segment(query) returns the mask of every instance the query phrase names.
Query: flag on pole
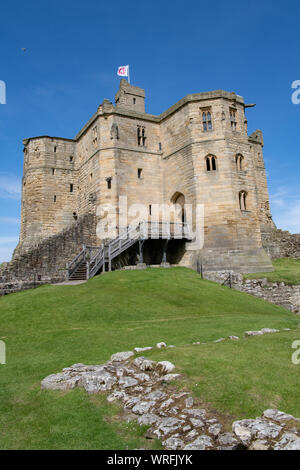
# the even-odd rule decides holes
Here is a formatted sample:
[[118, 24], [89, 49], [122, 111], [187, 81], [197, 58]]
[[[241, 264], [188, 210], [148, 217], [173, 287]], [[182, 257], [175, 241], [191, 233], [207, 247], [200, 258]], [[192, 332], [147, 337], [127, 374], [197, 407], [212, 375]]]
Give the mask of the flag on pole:
[[117, 71], [117, 75], [120, 76], [124, 77], [128, 77], [128, 82], [129, 80], [129, 65], [125, 65], [127, 66], [119, 66]]

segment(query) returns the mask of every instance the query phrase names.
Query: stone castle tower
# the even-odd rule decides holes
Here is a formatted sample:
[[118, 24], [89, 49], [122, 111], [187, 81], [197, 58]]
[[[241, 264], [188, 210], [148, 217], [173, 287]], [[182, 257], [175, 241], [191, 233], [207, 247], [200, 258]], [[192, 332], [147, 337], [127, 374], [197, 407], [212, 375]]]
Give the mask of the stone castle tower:
[[[127, 196], [129, 205], [133, 203], [144, 203], [151, 211], [151, 205], [178, 201], [193, 204], [205, 204], [204, 248], [199, 251], [183, 251], [180, 264], [193, 267], [199, 259], [208, 270], [234, 269], [246, 272], [272, 270], [271, 261], [262, 246], [261, 230], [263, 226], [272, 225], [263, 155], [263, 141], [262, 132], [258, 130], [249, 136], [247, 132], [246, 105], [242, 97], [222, 90], [188, 95], [158, 116], [145, 113], [145, 93], [143, 89], [128, 84], [126, 80], [121, 80], [114, 105], [106, 99], [74, 139], [44, 136], [24, 139], [24, 167], [20, 242], [15, 252], [16, 258], [49, 237], [59, 234], [78, 223], [87, 214], [95, 214], [99, 204], [108, 203], [117, 205], [119, 196]], [[97, 245], [101, 243], [94, 234]]]

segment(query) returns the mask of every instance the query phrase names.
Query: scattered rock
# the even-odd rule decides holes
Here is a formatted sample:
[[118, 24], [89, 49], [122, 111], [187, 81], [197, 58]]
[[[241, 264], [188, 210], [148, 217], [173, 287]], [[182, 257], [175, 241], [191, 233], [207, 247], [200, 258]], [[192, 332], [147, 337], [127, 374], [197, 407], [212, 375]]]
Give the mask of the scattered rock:
[[115, 391], [107, 397], [107, 401], [110, 402], [115, 402], [113, 401], [124, 399], [126, 397], [126, 393], [123, 391]]
[[146, 413], [154, 406], [155, 402], [153, 401], [148, 402], [146, 401], [141, 401], [135, 405], [132, 409], [132, 412], [136, 414], [142, 415]]
[[241, 442], [246, 445], [249, 445], [251, 440], [251, 431], [246, 427], [242, 421], [237, 421], [232, 424], [232, 429], [234, 433]]
[[115, 377], [104, 371], [97, 375], [94, 373], [88, 373], [83, 376], [80, 383], [86, 391], [90, 394], [97, 393], [102, 390], [102, 392], [111, 390], [118, 380]]
[[218, 423], [214, 424], [213, 423], [210, 427], [209, 425], [208, 432], [211, 434], [216, 437], [219, 435], [222, 429], [222, 425]]
[[111, 356], [111, 361], [116, 362], [122, 362], [127, 360], [135, 354], [131, 351], [127, 351], [129, 352], [122, 352], [116, 353]]
[[188, 440], [192, 440], [196, 438], [198, 435], [198, 431], [194, 429], [192, 430], [186, 435], [186, 439]]
[[145, 425], [150, 426], [157, 422], [160, 418], [157, 415], [149, 413], [146, 413], [144, 414], [138, 418], [138, 423], [141, 425]]
[[276, 333], [280, 331], [280, 330], [268, 328], [265, 328], [261, 329], [261, 332], [264, 334]]
[[292, 433], [287, 432], [282, 435], [282, 436], [281, 440], [274, 446], [274, 450], [300, 450], [300, 439], [297, 435]]
[[232, 340], [239, 340], [239, 337], [235, 336], [229, 336], [229, 339]]
[[206, 415], [206, 410], [202, 409], [184, 409], [183, 412], [195, 418], [205, 419]]
[[164, 392], [160, 390], [156, 390], [146, 395], [146, 397], [147, 399], [157, 401], [163, 399], [167, 397], [167, 394]]
[[185, 407], [187, 408], [191, 408], [193, 406], [194, 402], [192, 397], [188, 397], [185, 401]]
[[155, 366], [156, 366], [156, 362], [145, 358], [143, 357], [137, 357], [133, 362], [134, 365], [143, 371], [149, 371], [154, 370]]
[[75, 388], [78, 384], [81, 378], [80, 376], [70, 377], [67, 374], [63, 373], [60, 373], [56, 374], [52, 374], [43, 379], [41, 383], [41, 389], [46, 390], [44, 389], [51, 390], [67, 390]]
[[237, 444], [238, 442], [238, 440], [232, 435], [234, 434], [228, 432], [228, 433], [219, 434], [218, 441], [221, 446], [233, 446]]
[[156, 368], [162, 376], [164, 374], [168, 374], [170, 373], [175, 369], [175, 365], [168, 361], [162, 361], [157, 363]]
[[215, 339], [214, 343], [218, 343], [223, 341], [226, 339], [224, 338], [220, 338], [216, 340]]
[[190, 418], [190, 421], [194, 427], [203, 427], [205, 426], [204, 422], [200, 419], [194, 418]]
[[138, 381], [135, 379], [131, 377], [121, 377], [119, 380], [119, 385], [124, 388], [132, 387], [138, 384]]
[[265, 410], [263, 414], [263, 417], [274, 420], [274, 421], [278, 422], [292, 420], [293, 418], [293, 416], [289, 414], [287, 414], [281, 411], [274, 409], [267, 409], [269, 410]]
[[194, 441], [183, 448], [183, 450], [205, 450], [212, 447], [212, 441], [210, 437], [206, 435], [201, 435]]
[[182, 376], [179, 374], [168, 374], [163, 376], [162, 375], [161, 380], [165, 382], [170, 382], [178, 379]]
[[138, 347], [134, 348], [134, 351], [137, 352], [143, 352], [148, 350], [152, 350], [154, 348], [150, 347], [145, 347], [139, 348], [141, 347]]
[[269, 450], [269, 446], [270, 447], [267, 441], [265, 440], [261, 440], [257, 439], [259, 440], [254, 440], [251, 444], [249, 448], [249, 450]]
[[245, 336], [254, 336], [263, 335], [262, 331], [246, 331], [245, 334]]
[[184, 446], [184, 442], [181, 439], [173, 437], [171, 437], [161, 443], [167, 448], [165, 449], [172, 450], [176, 450], [180, 449]]
[[273, 439], [277, 437], [280, 433], [282, 429], [282, 426], [280, 426], [264, 419], [258, 418], [256, 419], [247, 419], [234, 422], [232, 426], [233, 431], [238, 438], [246, 445], [249, 445], [253, 438], [262, 439]]
[[[41, 383], [41, 389], [58, 390], [66, 390], [82, 386], [88, 393], [111, 392], [107, 397], [108, 402], [121, 401], [124, 410], [123, 419], [128, 422], [134, 419], [141, 425], [150, 426], [144, 437], [162, 439], [164, 447], [169, 450], [203, 450], [207, 449], [224, 450], [300, 450], [300, 443], [299, 430], [294, 422], [299, 420], [291, 415], [275, 409], [264, 410], [262, 418], [237, 420], [232, 425], [232, 432], [222, 432], [222, 426], [214, 416], [207, 417], [206, 410], [196, 408], [191, 394], [184, 391], [174, 392], [174, 387], [168, 386], [168, 382], [181, 378], [180, 374], [170, 373], [175, 369], [175, 365], [168, 361], [155, 362], [143, 357], [132, 358], [133, 352], [124, 352], [113, 355], [110, 361], [103, 365], [86, 365], [79, 363], [63, 369], [61, 373], [49, 375]], [[276, 331], [269, 329], [262, 329], [258, 334], [266, 334]]]
[[170, 398], [169, 399], [161, 403], [160, 409], [166, 409], [170, 407], [174, 402], [174, 400]]
[[159, 438], [163, 436], [165, 436], [174, 432], [179, 429], [183, 421], [174, 417], [166, 417], [168, 418], [163, 418], [155, 424], [155, 429], [153, 430], [153, 434]]
[[165, 348], [166, 347], [166, 343], [162, 342], [158, 343], [157, 342], [156, 347], [160, 349], [162, 348]]

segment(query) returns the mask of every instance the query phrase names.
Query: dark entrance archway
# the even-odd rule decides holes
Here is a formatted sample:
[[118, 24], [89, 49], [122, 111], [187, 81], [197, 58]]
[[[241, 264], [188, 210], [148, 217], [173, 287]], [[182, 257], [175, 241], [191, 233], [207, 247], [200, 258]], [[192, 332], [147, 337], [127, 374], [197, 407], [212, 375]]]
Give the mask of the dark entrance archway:
[[185, 205], [185, 197], [182, 193], [178, 192], [175, 192], [171, 199], [171, 203], [176, 205], [181, 206], [181, 216], [180, 218], [183, 223], [186, 221], [184, 205]]

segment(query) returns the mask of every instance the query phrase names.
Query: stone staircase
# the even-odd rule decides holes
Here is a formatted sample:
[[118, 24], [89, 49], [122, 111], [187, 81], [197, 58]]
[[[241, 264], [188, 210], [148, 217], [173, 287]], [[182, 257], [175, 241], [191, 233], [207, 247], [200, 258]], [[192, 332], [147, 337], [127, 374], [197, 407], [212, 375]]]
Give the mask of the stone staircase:
[[88, 246], [84, 246], [80, 253], [67, 265], [67, 280], [81, 280], [90, 279], [100, 272], [104, 272], [107, 266], [110, 272], [112, 268], [112, 260], [127, 250], [136, 243], [139, 243], [140, 263], [142, 263], [142, 246], [144, 241], [150, 238], [155, 239], [163, 239], [167, 240], [179, 238], [187, 240], [191, 240], [189, 229], [187, 223], [177, 223], [159, 222], [155, 223], [141, 222], [136, 226], [128, 226], [119, 236], [105, 244], [98, 247]]

